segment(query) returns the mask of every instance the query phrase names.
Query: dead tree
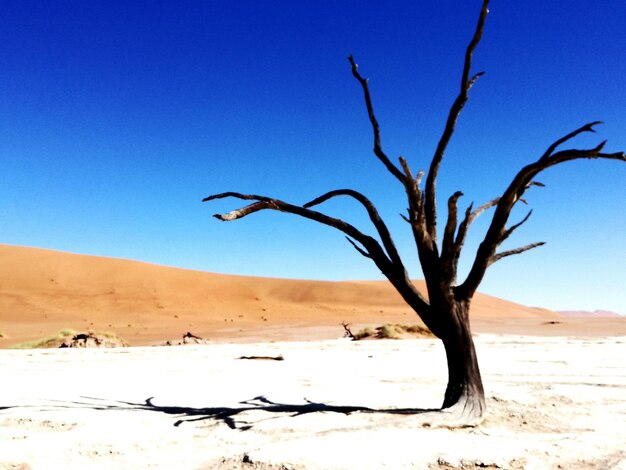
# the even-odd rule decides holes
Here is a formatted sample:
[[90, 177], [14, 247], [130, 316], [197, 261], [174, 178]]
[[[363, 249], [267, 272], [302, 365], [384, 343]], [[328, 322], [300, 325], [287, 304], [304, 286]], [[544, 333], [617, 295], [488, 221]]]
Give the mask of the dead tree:
[[351, 324], [344, 321], [343, 323], [342, 321], [342, 325], [345, 331], [344, 337], [349, 338], [353, 340], [355, 339], [355, 336], [351, 330]]
[[[408, 214], [404, 217], [412, 231], [427, 287], [428, 298], [421, 294], [411, 281], [388, 229], [372, 202], [361, 193], [346, 188], [329, 192], [301, 206], [264, 196], [229, 192], [208, 196], [204, 201], [226, 198], [254, 201], [243, 208], [214, 216], [223, 221], [232, 221], [263, 210], [274, 210], [292, 214], [332, 227], [344, 233], [351, 244], [360, 254], [372, 260], [408, 304], [436, 336], [442, 340], [447, 357], [448, 379], [442, 409], [451, 411], [467, 422], [479, 420], [485, 409], [484, 391], [469, 321], [470, 303], [489, 266], [505, 257], [525, 252], [544, 243], [533, 243], [514, 249], [497, 252], [498, 247], [530, 217], [532, 210], [519, 222], [507, 226], [510, 213], [531, 186], [544, 186], [533, 179], [543, 170], [568, 161], [580, 159], [608, 159], [626, 161], [625, 153], [603, 153], [605, 141], [593, 148], [559, 150], [562, 145], [584, 132], [592, 132], [600, 122], [591, 122], [558, 139], [535, 161], [521, 168], [502, 195], [476, 208], [471, 203], [459, 218], [457, 203], [463, 194], [458, 190], [447, 200], [447, 215], [440, 240], [437, 224], [436, 186], [439, 168], [461, 112], [468, 99], [468, 94], [483, 72], [471, 73], [473, 55], [480, 41], [488, 11], [489, 0], [483, 0], [475, 32], [466, 50], [459, 92], [451, 107], [442, 133], [427, 172], [413, 173], [403, 156], [395, 165], [382, 148], [379, 124], [375, 115], [367, 79], [363, 78], [353, 57], [349, 57], [352, 73], [361, 86], [374, 138], [374, 154], [403, 188], [408, 202]], [[364, 206], [378, 237], [365, 234], [347, 222], [311, 209], [339, 195], [351, 198]], [[466, 278], [457, 283], [457, 265], [469, 227], [476, 218], [490, 208], [494, 208], [493, 216]], [[421, 182], [425, 174], [426, 178], [423, 188]]]

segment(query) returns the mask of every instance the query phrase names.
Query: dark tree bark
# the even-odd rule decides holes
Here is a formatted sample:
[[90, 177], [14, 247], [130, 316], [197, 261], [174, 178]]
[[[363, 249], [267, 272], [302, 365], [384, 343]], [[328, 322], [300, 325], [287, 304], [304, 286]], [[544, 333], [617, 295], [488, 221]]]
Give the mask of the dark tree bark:
[[[447, 308], [451, 311], [446, 315], [451, 323], [445, 330], [442, 340], [445, 349], [448, 369], [448, 382], [445, 393], [442, 409], [454, 408], [458, 415], [466, 422], [473, 422], [481, 418], [486, 407], [483, 385], [474, 344], [470, 328], [469, 317], [469, 302], [456, 302]], [[442, 307], [441, 311], [445, 311]]]
[[[442, 340], [445, 349], [449, 374], [442, 409], [451, 411], [467, 424], [479, 422], [485, 409], [485, 396], [475, 348], [471, 332], [469, 315], [471, 300], [490, 265], [503, 258], [541, 246], [544, 242], [532, 243], [516, 249], [497, 252], [499, 245], [530, 218], [531, 211], [519, 222], [507, 227], [511, 211], [531, 186], [544, 186], [533, 179], [544, 169], [569, 161], [579, 159], [606, 159], [626, 161], [625, 153], [602, 153], [605, 141], [590, 149], [556, 150], [563, 144], [584, 132], [592, 132], [599, 121], [586, 124], [552, 143], [538, 160], [525, 166], [516, 174], [503, 194], [475, 209], [471, 203], [459, 222], [458, 201], [464, 195], [459, 190], [448, 199], [448, 211], [440, 246], [437, 229], [436, 185], [439, 167], [454, 131], [459, 116], [469, 97], [469, 92], [483, 72], [472, 74], [471, 69], [473, 54], [481, 38], [488, 10], [489, 0], [483, 0], [474, 34], [466, 50], [459, 92], [450, 109], [445, 125], [429, 167], [424, 190], [420, 186], [424, 171], [414, 176], [405, 158], [399, 157], [399, 166], [391, 161], [382, 148], [380, 127], [375, 115], [367, 79], [363, 78], [353, 57], [349, 57], [352, 73], [361, 86], [374, 138], [373, 152], [393, 177], [400, 182], [407, 196], [408, 214], [402, 216], [410, 224], [428, 292], [427, 298], [418, 291], [409, 277], [388, 229], [372, 202], [362, 194], [349, 189], [331, 191], [301, 206], [264, 196], [229, 192], [208, 196], [204, 201], [226, 198], [235, 198], [253, 202], [243, 208], [224, 214], [214, 214], [221, 221], [233, 221], [263, 210], [273, 210], [293, 214], [334, 228], [344, 233], [351, 244], [360, 254], [372, 260], [408, 304], [436, 336]], [[333, 197], [352, 197], [367, 213], [376, 232], [376, 237], [363, 233], [348, 223], [312, 209]], [[495, 212], [466, 279], [459, 284], [457, 280], [458, 262], [469, 227], [476, 218], [494, 206]]]

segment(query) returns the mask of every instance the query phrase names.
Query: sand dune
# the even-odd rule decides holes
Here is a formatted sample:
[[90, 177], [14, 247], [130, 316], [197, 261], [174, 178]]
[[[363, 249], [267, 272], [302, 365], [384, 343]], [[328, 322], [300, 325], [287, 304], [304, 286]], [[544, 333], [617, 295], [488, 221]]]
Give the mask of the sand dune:
[[[166, 267], [133, 261], [72, 254], [33, 248], [0, 245], [0, 333], [0, 347], [51, 334], [63, 328], [82, 330], [115, 331], [133, 345], [149, 345], [180, 337], [187, 331], [212, 340], [246, 340], [324, 339], [342, 336], [341, 321], [350, 322], [356, 328], [390, 322], [410, 324], [417, 323], [417, 317], [385, 281], [328, 282], [276, 279], [225, 275]], [[527, 307], [478, 293], [472, 307], [473, 326], [476, 331], [521, 333], [530, 328], [540, 327], [548, 333], [563, 334], [565, 326], [576, 331], [576, 322], [584, 323], [584, 319], [567, 319], [567, 326], [558, 314], [544, 309]], [[622, 333], [611, 326], [609, 333], [626, 334], [624, 322], [619, 319], [603, 319], [618, 324]], [[542, 327], [549, 322], [550, 328]]]

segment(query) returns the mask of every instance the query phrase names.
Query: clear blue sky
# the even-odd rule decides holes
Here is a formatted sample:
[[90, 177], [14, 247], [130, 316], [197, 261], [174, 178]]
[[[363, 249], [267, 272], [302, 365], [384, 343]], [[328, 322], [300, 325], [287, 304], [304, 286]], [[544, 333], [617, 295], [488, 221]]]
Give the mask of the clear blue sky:
[[[379, 207], [407, 260], [413, 277], [421, 277], [408, 229], [398, 214], [406, 209], [402, 189], [371, 154], [372, 138], [360, 88], [350, 72], [346, 56], [353, 53], [364, 76], [368, 75], [385, 148], [391, 156], [405, 155], [414, 170], [427, 167], [458, 86], [463, 54], [477, 18], [480, 1], [183, 1], [3, 1], [0, 34], [0, 242], [136, 260], [216, 272], [307, 279], [378, 279], [381, 274], [335, 231], [289, 215], [265, 212], [227, 225], [209, 217], [238, 207], [238, 201], [201, 204], [203, 196], [228, 190], [265, 194], [301, 204], [331, 189], [352, 188], [367, 194]], [[473, 200], [477, 205], [500, 194], [519, 167], [537, 158], [551, 142], [588, 121], [603, 120], [597, 134], [576, 139], [575, 144], [586, 148], [608, 138], [607, 151], [626, 150], [626, 6], [622, 0], [517, 2], [494, 0], [473, 70], [488, 72], [474, 87], [441, 170], [439, 186], [441, 202], [457, 189], [464, 191], [461, 208]], [[626, 165], [615, 161], [578, 161], [548, 170], [540, 179], [547, 187], [530, 191], [527, 199], [535, 213], [507, 247], [546, 240], [547, 246], [499, 262], [489, 270], [481, 291], [518, 302], [555, 309], [607, 309], [626, 314]], [[339, 200], [322, 208], [368, 230], [360, 207]], [[466, 247], [464, 267], [470, 262], [489, 215], [474, 226]]]

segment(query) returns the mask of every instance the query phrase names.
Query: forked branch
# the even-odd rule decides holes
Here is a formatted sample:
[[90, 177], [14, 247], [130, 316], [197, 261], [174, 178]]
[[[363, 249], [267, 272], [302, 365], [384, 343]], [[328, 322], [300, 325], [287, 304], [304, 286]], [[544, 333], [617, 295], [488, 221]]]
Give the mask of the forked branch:
[[626, 161], [626, 156], [623, 152], [611, 153], [601, 153], [606, 142], [602, 142], [594, 148], [584, 150], [572, 149], [555, 152], [558, 146], [583, 132], [593, 132], [593, 127], [600, 122], [592, 122], [581, 127], [554, 142], [537, 161], [524, 167], [517, 173], [508, 187], [498, 201], [495, 213], [484, 239], [479, 248], [471, 269], [464, 283], [456, 289], [458, 295], [465, 296], [471, 298], [482, 279], [488, 266], [494, 261], [510, 255], [520, 253], [541, 245], [537, 244], [528, 245], [520, 249], [508, 251], [495, 255], [497, 248], [511, 233], [528, 219], [530, 213], [520, 222], [507, 230], [506, 225], [512, 209], [516, 202], [520, 200], [527, 189], [533, 185], [542, 186], [542, 184], [534, 181], [535, 176], [550, 167], [569, 161], [580, 159], [604, 159]]
[[425, 225], [424, 210], [424, 198], [420, 186], [421, 180], [424, 175], [424, 171], [419, 171], [416, 177], [413, 176], [408, 164], [404, 158], [400, 156], [399, 160], [404, 171], [406, 180], [404, 184], [409, 206], [408, 209], [409, 217], [401, 216], [404, 220], [410, 223], [418, 252], [424, 270], [431, 269], [428, 267], [434, 267], [434, 262], [437, 257], [437, 241], [431, 238]]
[[597, 125], [602, 124], [602, 121], [593, 121], [595, 122], [588, 123], [573, 131], [568, 134], [557, 140], [552, 144], [547, 149], [540, 159], [541, 160], [547, 159], [551, 157], [555, 149], [565, 142], [575, 137], [583, 132], [595, 132], [593, 126]]

